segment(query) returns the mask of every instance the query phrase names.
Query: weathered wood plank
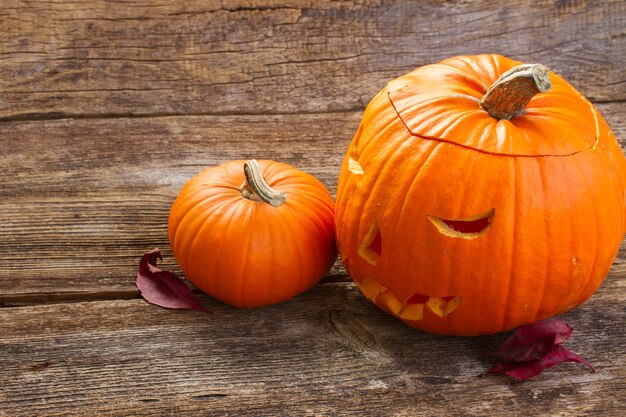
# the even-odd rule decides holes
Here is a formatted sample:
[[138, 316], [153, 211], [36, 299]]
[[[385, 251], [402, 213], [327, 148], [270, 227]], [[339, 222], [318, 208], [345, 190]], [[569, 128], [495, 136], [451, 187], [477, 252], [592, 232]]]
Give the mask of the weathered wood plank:
[[0, 133], [0, 171], [4, 180], [0, 186], [0, 196], [26, 197], [31, 196], [62, 197], [100, 194], [112, 190], [130, 190], [141, 200], [139, 192], [157, 193], [169, 197], [174, 196], [190, 177], [205, 167], [233, 159], [273, 159], [293, 164], [320, 178], [328, 188], [334, 191], [340, 162], [359, 123], [362, 112], [302, 115], [250, 116], [202, 116], [73, 120], [4, 123]]
[[578, 365], [563, 364], [526, 383], [517, 383], [500, 376], [477, 377], [491, 365], [488, 354], [506, 335], [470, 338], [432, 336], [411, 329], [367, 303], [351, 283], [324, 284], [285, 304], [256, 310], [236, 310], [205, 298], [216, 315], [162, 310], [139, 300], [93, 302], [0, 309], [0, 416], [187, 415], [251, 416], [268, 415], [319, 416], [485, 416], [624, 415], [626, 335], [623, 324], [624, 280], [609, 279], [588, 304], [564, 316], [576, 330], [566, 346], [590, 360], [598, 371], [593, 374]]
[[[334, 194], [340, 163], [348, 143], [357, 128], [361, 112], [324, 114], [267, 116], [173, 117], [126, 119], [68, 120], [6, 123], [0, 133], [0, 292], [0, 303], [8, 304], [88, 298], [131, 298], [137, 295], [133, 282], [140, 254], [154, 247], [162, 247], [165, 257], [164, 267], [180, 273], [167, 243], [167, 220], [170, 207], [183, 183], [204, 167], [239, 158], [270, 158], [290, 163], [317, 176]], [[626, 139], [625, 103], [607, 103], [598, 106], [620, 138]], [[338, 263], [327, 279], [343, 279], [346, 273]]]
[[609, 125], [612, 131], [618, 139], [623, 151], [626, 146], [626, 122], [623, 121], [623, 115], [626, 114], [626, 102], [622, 102], [620, 103], [596, 103], [595, 105], [598, 110], [603, 116]]
[[542, 62], [563, 75], [592, 100], [626, 100], [626, 40], [622, 31], [626, 23], [626, 3], [620, 0], [582, 1], [540, 1], [518, 0], [503, 5], [495, 0], [469, 2], [433, 1], [314, 1], [281, 0], [261, 2], [248, 0], [192, 2], [162, 0], [150, 2], [88, 1], [60, 1], [48, 2], [4, 0], [0, 8], [0, 119], [82, 116], [178, 114], [289, 113], [342, 111], [361, 109], [386, 81], [419, 66], [456, 55], [479, 53], [500, 53], [525, 61]]

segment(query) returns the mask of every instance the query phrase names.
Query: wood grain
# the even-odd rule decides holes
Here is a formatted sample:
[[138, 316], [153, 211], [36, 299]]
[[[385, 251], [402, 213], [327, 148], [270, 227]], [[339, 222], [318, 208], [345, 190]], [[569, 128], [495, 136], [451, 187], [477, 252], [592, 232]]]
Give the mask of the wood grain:
[[0, 15], [0, 119], [84, 117], [107, 117], [124, 115], [245, 114], [332, 112], [360, 110], [385, 82], [418, 66], [460, 54], [499, 53], [527, 62], [540, 62], [550, 67], [595, 101], [626, 100], [626, 36], [626, 3], [620, 0], [533, 1], [517, 0], [504, 4], [495, 0], [469, 2], [441, 1], [314, 1], [279, 0], [263, 2], [248, 0], [189, 2], [162, 0], [146, 2], [94, 1], [39, 1], [3, 0]]
[[498, 376], [478, 377], [491, 366], [488, 354], [506, 335], [467, 338], [434, 336], [415, 331], [369, 304], [351, 283], [324, 284], [282, 305], [254, 310], [237, 310], [205, 298], [214, 315], [163, 310], [139, 300], [106, 301], [0, 309], [0, 381], [0, 416], [134, 415], [239, 416], [281, 415], [306, 416], [510, 416], [517, 415], [558, 416], [624, 416], [626, 336], [624, 326], [615, 326], [623, 317], [622, 305], [626, 300], [623, 280], [609, 279], [586, 305], [564, 316], [576, 330], [566, 346], [590, 360], [598, 370], [591, 374], [584, 367], [565, 363], [524, 384]]

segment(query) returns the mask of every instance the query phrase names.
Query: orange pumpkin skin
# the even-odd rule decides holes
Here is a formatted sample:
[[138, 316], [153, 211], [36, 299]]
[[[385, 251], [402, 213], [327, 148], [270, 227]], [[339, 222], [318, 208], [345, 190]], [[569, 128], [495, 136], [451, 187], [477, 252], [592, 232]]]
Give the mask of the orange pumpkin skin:
[[334, 234], [334, 203], [327, 189], [314, 177], [286, 164], [265, 160], [259, 161], [263, 175], [273, 189], [288, 194], [284, 204], [276, 208], [262, 201], [254, 201], [243, 197], [239, 189], [245, 180], [243, 169], [244, 161], [230, 161], [218, 166], [208, 168], [195, 176], [183, 187], [170, 212], [168, 230], [170, 245], [179, 264], [189, 280], [206, 293], [230, 305], [241, 308], [260, 307], [285, 301], [315, 285], [333, 264], [337, 256]]
[[[337, 244], [346, 269], [369, 300], [414, 328], [438, 334], [471, 335], [496, 333], [562, 313], [580, 305], [594, 293], [610, 269], [624, 235], [626, 222], [626, 160], [613, 133], [595, 107], [559, 76], [551, 73], [552, 90], [532, 97], [523, 114], [510, 120], [496, 120], [480, 108], [479, 100], [501, 74], [520, 63], [498, 55], [461, 56], [418, 69], [391, 82], [368, 105], [359, 128], [348, 149], [339, 177], [336, 213]], [[478, 227], [478, 218], [484, 219], [481, 231], [449, 232], [454, 220], [464, 219]]]

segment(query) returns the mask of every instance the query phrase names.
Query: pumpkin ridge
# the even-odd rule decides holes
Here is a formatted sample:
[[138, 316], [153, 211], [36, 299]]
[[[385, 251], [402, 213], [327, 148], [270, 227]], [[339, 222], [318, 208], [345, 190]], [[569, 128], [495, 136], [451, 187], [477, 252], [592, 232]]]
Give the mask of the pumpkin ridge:
[[[543, 193], [544, 200], [547, 200], [548, 193], [546, 187], [546, 178], [543, 164], [541, 164], [541, 160], [537, 160], [537, 164], [540, 172], [539, 177], [541, 181], [541, 189]], [[537, 311], [543, 303], [548, 285], [548, 280], [544, 278], [543, 284], [537, 305]], [[550, 276], [550, 268], [553, 264], [549, 261], [553, 258], [552, 251], [552, 247], [548, 245], [548, 250], [546, 254], [546, 272], [547, 276]], [[547, 233], [550, 233], [548, 222], [548, 217], [544, 215], [544, 222]], [[572, 241], [571, 237], [568, 237], [569, 243], [568, 247], [571, 247]], [[560, 248], [560, 250], [566, 250], [570, 248]], [[571, 201], [571, 197], [568, 193], [569, 200]], [[537, 313], [535, 313], [534, 317], [537, 317]], [[569, 176], [567, 180], [569, 183]]]
[[[462, 63], [466, 69], [465, 74], [461, 73], [466, 79], [467, 82], [473, 84], [472, 86], [476, 91], [480, 91], [484, 94], [489, 88], [483, 81], [480, 76], [479, 69], [473, 66], [471, 61], [466, 60], [462, 57], [457, 57], [457, 59], [452, 58], [449, 62], [440, 63], [456, 70], [464, 71], [462, 69], [456, 66], [452, 65], [452, 62], [457, 63]], [[467, 76], [471, 73], [471, 77]], [[494, 59], [491, 56], [490, 59]]]
[[[445, 134], [449, 131], [454, 129], [460, 124], [464, 124], [469, 123], [465, 120], [470, 117], [471, 117], [474, 112], [474, 110], [465, 110], [461, 112], [460, 111], [458, 118], [447, 126], [442, 133]], [[445, 141], [447, 140], [440, 140], [446, 142], [453, 144], [455, 144], [455, 142]], [[471, 149], [475, 149], [468, 146], [467, 148]], [[462, 146], [464, 145], [459, 145]]]
[[[196, 201], [192, 204], [189, 207], [185, 212], [185, 213], [181, 215], [176, 226], [176, 229], [172, 230], [173, 235], [171, 237], [170, 241], [174, 243], [178, 231], [185, 218], [199, 205], [213, 199], [218, 200], [224, 197], [222, 194], [211, 193], [207, 198], [201, 198]], [[212, 184], [207, 186], [213, 188]]]
[[[317, 192], [306, 190], [294, 183], [295, 184], [284, 184], [283, 189], [288, 195], [292, 195], [301, 197], [309, 200], [313, 202], [320, 202], [325, 204], [323, 205], [327, 205], [325, 200], [321, 198], [318, 193], [321, 191], [325, 191], [321, 188], [315, 187]], [[287, 200], [285, 204], [289, 204], [289, 200]], [[311, 186], [314, 184], [306, 184]], [[331, 199], [330, 194], [327, 194]]]
[[[221, 232], [224, 236], [228, 236], [231, 227], [236, 217], [232, 212], [233, 208], [237, 211], [241, 205], [230, 205], [224, 214], [225, 222], [220, 224]], [[229, 241], [226, 239], [221, 239], [219, 247], [212, 251], [217, 255], [213, 258], [215, 262], [222, 257], [221, 254], [224, 250], [224, 248]], [[219, 285], [214, 285], [216, 299], [223, 300], [223, 295]], [[194, 242], [201, 236], [203, 235], [203, 230], [199, 228], [194, 240]], [[211, 266], [211, 270], [215, 273], [216, 266], [215, 264]], [[188, 256], [191, 255], [192, 250], [188, 250]], [[214, 222], [207, 222], [212, 226], [214, 226]], [[206, 220], [203, 228], [207, 224]], [[194, 280], [194, 283], [200, 281]], [[219, 280], [214, 282], [218, 284]], [[203, 286], [206, 284], [202, 281]]]
[[[302, 273], [305, 269], [303, 266], [303, 259], [305, 259], [304, 253], [301, 244], [300, 234], [295, 232], [296, 227], [302, 230], [303, 226], [300, 220], [292, 210], [284, 210], [291, 218], [289, 222], [285, 220], [285, 214], [283, 213], [275, 222], [281, 234], [290, 236], [290, 240], [293, 242], [291, 248], [295, 247], [295, 251], [289, 259], [298, 267], [292, 267], [292, 272], [289, 274], [293, 274], [293, 271], [298, 271], [297, 277], [298, 287], [303, 292], [305, 285], [305, 278]], [[296, 277], [293, 277], [294, 282]]]
[[[465, 177], [469, 180], [474, 172], [480, 156], [479, 154], [468, 153], [466, 165], [467, 165]], [[462, 189], [462, 195], [457, 198], [456, 203], [455, 212], [461, 212], [461, 208], [466, 200], [466, 195], [470, 188], [468, 187]], [[445, 264], [445, 273], [441, 275], [448, 277], [452, 275], [449, 271], [458, 268], [458, 264]], [[453, 289], [449, 288], [455, 284], [452, 280], [448, 279], [446, 284], [445, 291], [446, 293], [451, 294]], [[456, 324], [446, 322], [445, 325], [449, 329]], [[480, 285], [484, 287], [484, 280], [481, 280]], [[491, 216], [491, 221], [493, 221], [493, 212]], [[490, 226], [484, 232], [491, 228], [491, 223]], [[427, 165], [427, 161], [424, 164], [425, 167]], [[456, 294], [457, 296], [461, 296], [461, 294]], [[495, 214], [495, 207], [494, 212]]]
[[[539, 312], [544, 300], [546, 291], [547, 290], [548, 280], [544, 278], [542, 287], [539, 293], [538, 300], [535, 300], [537, 306], [533, 318], [536, 318]], [[540, 179], [542, 186], [541, 188], [542, 190], [544, 201], [547, 194], [545, 176], [543, 167], [539, 160], [536, 160], [539, 171], [538, 179]], [[551, 250], [545, 252], [546, 261], [545, 265], [546, 276], [550, 276], [551, 258]], [[547, 216], [543, 216], [544, 223], [544, 227], [546, 234], [550, 234], [549, 222]], [[565, 250], [562, 247], [561, 250]]]
[[[310, 209], [308, 205], [300, 202], [295, 202], [292, 200], [289, 206], [294, 209], [303, 214], [306, 218], [314, 227], [319, 235], [322, 236], [323, 229], [325, 222], [320, 215], [318, 215], [316, 211]], [[329, 213], [331, 218], [334, 214], [334, 210]], [[326, 204], [323, 205], [326, 207]]]
[[318, 236], [322, 236], [325, 222], [315, 211], [311, 210], [307, 204], [300, 202], [296, 202], [292, 201], [289, 207], [291, 211], [299, 213], [303, 218], [297, 218], [300, 227], [305, 222], [309, 223], [315, 230]]
[[[334, 224], [335, 208], [327, 203], [332, 202], [332, 198], [328, 193], [328, 200], [317, 198], [307, 193], [300, 194], [296, 192], [292, 193], [300, 198], [292, 198], [286, 205], [288, 209], [292, 209], [298, 212], [303, 216], [311, 223], [312, 223], [319, 237], [325, 236], [325, 228], [327, 224]], [[311, 206], [316, 207], [316, 211], [311, 209]], [[330, 218], [330, 222], [326, 220]]]
[[[510, 235], [511, 237], [510, 243], [511, 247], [511, 256], [508, 263], [509, 267], [508, 279], [504, 280], [507, 286], [505, 293], [504, 302], [500, 302], [501, 310], [499, 313], [501, 320], [497, 327], [500, 329], [508, 328], [509, 319], [508, 316], [509, 311], [508, 304], [510, 299], [512, 287], [512, 282], [515, 278], [515, 261], [516, 259], [515, 252], [518, 228], [516, 222], [516, 221], [519, 210], [518, 206], [519, 202], [516, 192], [511, 193], [513, 201], [512, 208], [512, 218]], [[514, 190], [519, 190], [519, 175], [517, 175], [516, 159], [512, 159], [510, 165], [510, 174], [512, 177], [512, 181], [515, 185]]]
[[[593, 212], [593, 218], [595, 226], [594, 245], [593, 257], [591, 258], [591, 264], [592, 266], [586, 279], [586, 284], [581, 286], [580, 290], [577, 292], [575, 297], [572, 297], [572, 303], [578, 304], [582, 295], [585, 294], [590, 283], [593, 282], [593, 277], [596, 276], [595, 272], [597, 268], [596, 261], [598, 254], [599, 247], [598, 242], [598, 238], [601, 234], [599, 233], [598, 210], [598, 204], [593, 204], [594, 209]], [[574, 164], [584, 180], [585, 187], [590, 195], [593, 195], [591, 187], [588, 182], [588, 178], [583, 174], [577, 161], [574, 161]]]
[[[266, 284], [270, 287], [274, 287], [277, 281], [276, 276], [276, 270], [277, 270], [275, 262], [271, 262], [268, 266], [271, 272], [269, 275], [269, 282]], [[275, 250], [274, 245], [270, 244], [268, 252], [268, 259], [275, 259], [274, 254]], [[267, 235], [272, 235], [272, 225], [268, 222], [263, 222], [265, 225], [267, 231]], [[270, 300], [271, 294], [268, 293], [266, 296], [266, 300]]]
[[[242, 305], [244, 301], [244, 291], [246, 284], [246, 280], [248, 277], [247, 271], [249, 264], [248, 262], [241, 262], [241, 273], [235, 276], [241, 277], [239, 284], [239, 288], [237, 292], [237, 296], [239, 305]], [[242, 204], [242, 206], [245, 206], [246, 212], [242, 218], [248, 223], [247, 226], [249, 225], [251, 219], [255, 219], [257, 204]], [[244, 233], [244, 242], [241, 242], [242, 252], [242, 259], [247, 260], [250, 250], [251, 234], [247, 233]]]
[[[292, 214], [301, 230], [306, 231], [311, 228], [315, 231], [316, 238], [321, 239], [325, 236], [329, 235], [333, 236], [330, 246], [314, 245], [315, 251], [315, 256], [308, 255], [306, 246], [301, 246], [300, 251], [301, 255], [301, 259], [306, 260], [309, 265], [312, 259], [326, 259], [329, 252], [332, 252], [334, 256], [330, 260], [328, 265], [323, 265], [324, 271], [322, 271], [319, 279], [315, 281], [307, 281], [305, 275], [301, 273], [301, 287], [302, 291], [306, 291], [316, 284], [323, 277], [324, 273], [330, 269], [337, 259], [336, 244], [334, 229], [334, 209], [328, 213], [325, 219], [309, 208], [307, 204], [300, 202], [298, 203], [307, 211], [300, 211], [292, 210]], [[310, 265], [301, 269], [302, 272], [310, 268]], [[307, 236], [313, 237], [314, 233], [307, 233]], [[328, 229], [332, 229], [329, 234]]]
[[409, 135], [425, 140], [440, 142], [456, 146], [469, 150], [488, 155], [514, 158], [518, 157], [523, 158], [533, 158], [556, 157], [569, 157], [593, 149], [597, 146], [599, 137], [598, 132], [599, 127], [597, 118], [594, 112], [594, 117], [596, 124], [596, 136], [594, 142], [586, 148], [578, 150], [577, 151], [565, 154], [543, 154], [539, 155], [523, 154], [516, 154], [512, 155], [499, 152], [492, 152], [479, 149], [448, 140], [424, 135], [419, 135], [412, 132], [400, 115], [389, 95], [389, 91], [387, 91], [389, 101], [391, 106], [407, 131]]
[[[398, 232], [398, 226], [401, 219], [406, 208], [408, 198], [411, 194], [411, 191], [418, 182], [418, 179], [423, 172], [424, 168], [428, 165], [428, 161], [437, 153], [441, 143], [433, 142], [431, 147], [420, 155], [419, 160], [415, 161], [417, 165], [415, 173], [413, 174], [413, 178], [404, 193], [404, 197], [401, 204], [399, 204], [399, 209], [395, 218], [395, 222], [387, 228], [387, 229], [393, 232], [389, 232], [389, 236], [396, 236]], [[388, 261], [391, 263], [398, 262], [393, 259], [397, 251], [390, 250], [391, 255]]]
[[[396, 218], [397, 220], [401, 216], [403, 211], [404, 211], [407, 199], [410, 194], [410, 192], [418, 178], [422, 170], [427, 164], [429, 159], [433, 156], [440, 144], [434, 142], [432, 147], [420, 155], [420, 160], [415, 162], [419, 164], [418, 165], [416, 171], [413, 176], [413, 179], [409, 185], [404, 193], [403, 193], [405, 197], [400, 205], [400, 209]], [[396, 233], [397, 221], [394, 227], [394, 233]]]
[[[357, 157], [357, 161], [363, 157], [367, 153], [368, 149], [371, 151], [371, 146], [376, 143], [380, 136], [384, 136], [383, 132], [393, 127], [393, 125], [397, 123], [397, 117], [388, 117], [384, 124], [384, 125], [377, 126], [377, 131], [369, 136], [368, 140], [365, 141], [360, 148], [358, 148], [356, 153]], [[359, 135], [359, 143], [363, 143], [362, 142], [363, 135]], [[379, 150], [378, 150], [373, 151], [378, 154]], [[392, 150], [391, 155], [394, 151]]]
[[[228, 199], [226, 199], [218, 204], [211, 210], [207, 213], [205, 218], [200, 223], [198, 229], [197, 227], [198, 233], [188, 243], [179, 249], [180, 255], [175, 254], [183, 270], [189, 265], [189, 259], [191, 255], [192, 248], [193, 248], [198, 238], [205, 226], [209, 223], [210, 219], [214, 212], [230, 204], [237, 198], [235, 197]], [[175, 246], [179, 247], [180, 243], [175, 240], [173, 242]], [[183, 223], [179, 223], [179, 229]], [[180, 256], [179, 260], [178, 256]]]

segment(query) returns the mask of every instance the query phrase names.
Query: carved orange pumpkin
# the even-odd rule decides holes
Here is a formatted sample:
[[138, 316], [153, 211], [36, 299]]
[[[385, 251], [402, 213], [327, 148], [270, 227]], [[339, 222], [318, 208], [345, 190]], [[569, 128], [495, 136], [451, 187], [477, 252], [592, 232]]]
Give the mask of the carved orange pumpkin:
[[171, 210], [169, 220], [169, 240], [175, 256], [189, 280], [202, 290], [214, 297], [236, 307], [257, 307], [282, 302], [312, 287], [332, 266], [337, 256], [334, 238], [334, 204], [329, 192], [317, 179], [286, 164], [265, 160], [253, 161], [233, 161], [201, 171], [183, 187]]
[[524, 65], [498, 55], [459, 56], [420, 68], [389, 83], [368, 106], [342, 166], [338, 185], [336, 217], [337, 241], [344, 265], [366, 297], [377, 305], [415, 328], [442, 334], [473, 335], [499, 332], [570, 310], [588, 299], [607, 275], [625, 233], [626, 159], [609, 127], [594, 106], [564, 80], [541, 65]]

